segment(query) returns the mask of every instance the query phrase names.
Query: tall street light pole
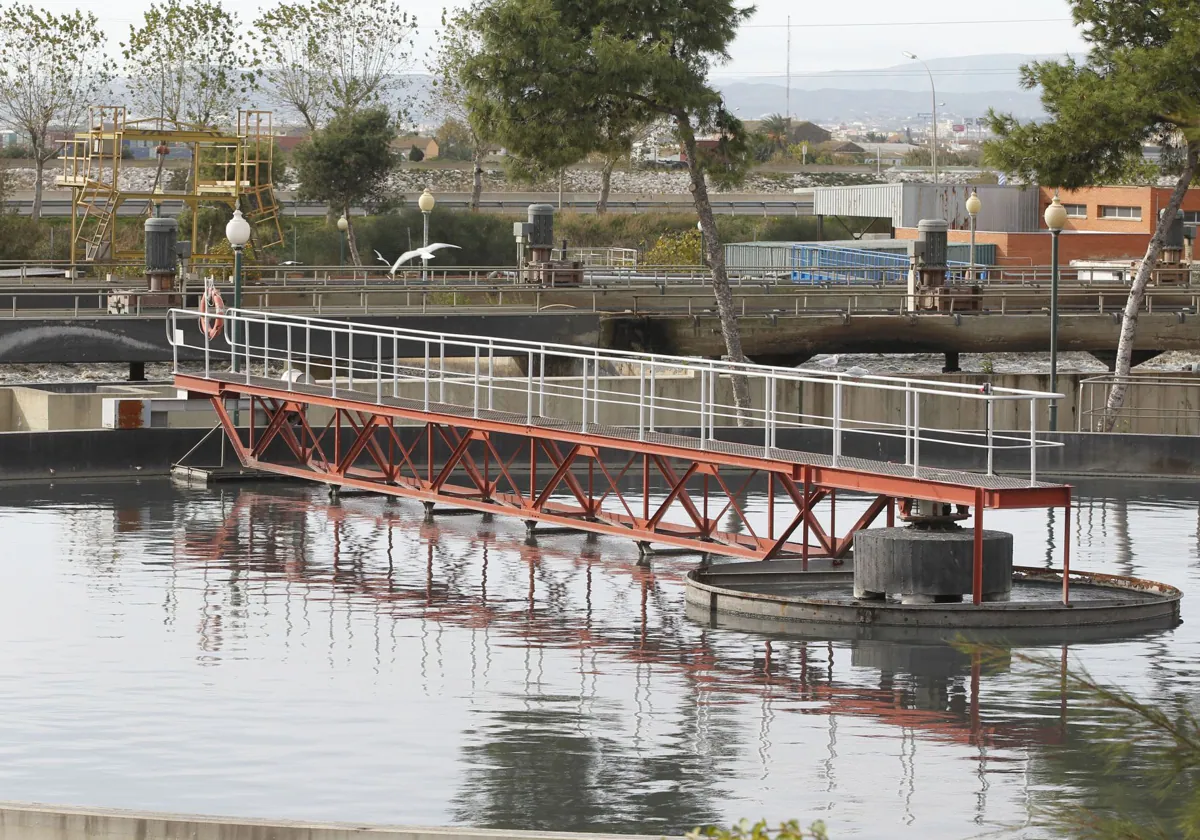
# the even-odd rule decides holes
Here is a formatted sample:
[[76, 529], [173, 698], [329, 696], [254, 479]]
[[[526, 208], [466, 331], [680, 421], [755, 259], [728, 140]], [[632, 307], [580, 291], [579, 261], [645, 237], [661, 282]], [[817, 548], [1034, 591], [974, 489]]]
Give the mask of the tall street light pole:
[[[1050, 336], [1051, 352], [1050, 391], [1057, 393], [1058, 316], [1059, 260], [1059, 237], [1067, 221], [1067, 212], [1056, 193], [1044, 214], [1044, 220], [1052, 236], [1051, 269], [1051, 290], [1050, 315], [1051, 321]], [[1052, 400], [1050, 405], [1049, 426], [1050, 431], [1057, 431], [1057, 400]]]
[[[234, 297], [233, 306], [235, 310], [240, 310], [242, 303], [242, 258], [244, 247], [250, 239], [251, 229], [248, 221], [244, 219], [240, 209], [235, 208], [233, 215], [226, 227], [225, 232], [234, 254]], [[232, 361], [231, 370], [236, 373], [239, 369], [238, 349], [239, 343], [239, 321], [235, 318], [232, 322]]]
[[[418, 199], [418, 206], [423, 215], [424, 224], [423, 227], [423, 247], [428, 247], [429, 243], [429, 233], [430, 215], [436, 205], [436, 201], [434, 196], [427, 187]], [[427, 282], [428, 278], [427, 273], [427, 269], [428, 259], [422, 255], [422, 282]]]
[[976, 239], [977, 217], [983, 205], [977, 194], [977, 190], [973, 190], [971, 195], [966, 202], [966, 209], [969, 215], [970, 223], [969, 273], [969, 282], [974, 283], [976, 279]]
[[934, 184], [939, 182], [937, 162], [937, 100], [934, 79], [927, 63], [915, 54], [904, 50], [903, 54], [907, 59], [919, 61], [925, 68], [929, 77], [931, 88], [932, 120], [931, 159]]

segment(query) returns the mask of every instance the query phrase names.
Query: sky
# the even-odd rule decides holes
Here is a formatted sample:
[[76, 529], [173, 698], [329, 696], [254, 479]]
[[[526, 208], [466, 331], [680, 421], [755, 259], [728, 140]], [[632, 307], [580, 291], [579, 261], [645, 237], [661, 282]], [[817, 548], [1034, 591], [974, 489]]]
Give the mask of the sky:
[[[731, 48], [731, 62], [717, 71], [723, 76], [783, 75], [787, 66], [787, 18], [791, 15], [791, 73], [887, 67], [903, 62], [902, 50], [909, 50], [924, 59], [996, 53], [1049, 54], [1083, 50], [1083, 43], [1070, 21], [1067, 0], [1015, 0], [979, 7], [961, 0], [856, 0], [852, 3], [797, 3], [793, 0], [758, 0], [756, 12]], [[152, 3], [147, 0], [34, 0], [35, 4], [59, 13], [79, 8], [95, 13], [109, 35], [113, 50]], [[422, 24], [415, 53], [419, 58], [435, 40], [442, 9], [435, 0], [399, 0]], [[273, 0], [220, 0], [228, 8], [235, 8], [246, 23], [263, 7], [274, 5]]]

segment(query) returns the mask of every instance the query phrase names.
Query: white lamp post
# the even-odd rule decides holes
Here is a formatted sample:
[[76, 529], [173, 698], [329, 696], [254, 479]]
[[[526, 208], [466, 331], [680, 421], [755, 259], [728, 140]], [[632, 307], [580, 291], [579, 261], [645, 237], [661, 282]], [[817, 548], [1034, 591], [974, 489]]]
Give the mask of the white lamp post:
[[966, 209], [969, 215], [970, 223], [969, 274], [969, 281], [974, 283], [976, 276], [976, 239], [977, 217], [983, 204], [977, 194], [977, 190], [973, 190], [971, 195], [966, 202]]
[[[430, 215], [436, 205], [436, 201], [434, 196], [430, 190], [426, 188], [418, 199], [418, 206], [423, 215], [424, 222], [423, 243], [423, 247], [429, 246], [429, 229]], [[427, 258], [422, 256], [422, 281], [427, 283]]]
[[700, 261], [700, 265], [703, 266], [706, 264], [705, 256], [706, 244], [706, 238], [704, 233], [702, 221], [697, 221], [697, 229], [699, 230], [701, 238]]
[[938, 183], [937, 150], [937, 103], [936, 90], [932, 73], [926, 62], [913, 53], [903, 50], [903, 54], [907, 59], [919, 61], [925, 68], [929, 77], [931, 87], [932, 121], [931, 160], [934, 184]]
[[346, 215], [342, 214], [337, 222], [337, 227], [339, 231], [339, 267], [344, 266], [345, 250], [345, 246], [349, 222]]
[[[251, 227], [238, 208], [235, 208], [232, 217], [226, 225], [226, 236], [233, 250], [234, 256], [234, 310], [240, 310], [242, 303], [242, 256], [244, 247], [250, 239], [251, 233]], [[232, 323], [232, 371], [237, 372], [239, 368], [237, 350], [239, 343], [239, 322], [235, 318]]]
[[[1057, 392], [1058, 315], [1059, 259], [1059, 236], [1067, 221], [1068, 216], [1066, 208], [1062, 205], [1057, 192], [1044, 214], [1044, 220], [1052, 235], [1051, 274], [1051, 327], [1050, 332], [1051, 354], [1050, 387], [1051, 392]], [[1050, 403], [1050, 415], [1049, 427], [1051, 431], [1057, 431], [1057, 400]]]

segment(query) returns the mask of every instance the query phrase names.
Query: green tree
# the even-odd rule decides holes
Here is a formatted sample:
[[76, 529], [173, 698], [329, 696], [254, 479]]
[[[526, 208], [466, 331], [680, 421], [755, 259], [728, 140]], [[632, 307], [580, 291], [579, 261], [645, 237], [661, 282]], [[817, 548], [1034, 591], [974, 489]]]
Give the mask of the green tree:
[[352, 264], [361, 266], [351, 208], [362, 205], [369, 212], [379, 212], [388, 208], [392, 201], [388, 186], [389, 177], [398, 164], [398, 160], [390, 145], [395, 133], [393, 121], [386, 108], [378, 107], [341, 114], [331, 119], [326, 127], [313, 133], [312, 137], [294, 151], [294, 160], [301, 186], [299, 193], [302, 199], [325, 201], [342, 212], [350, 223], [347, 234]]
[[782, 152], [787, 148], [791, 129], [791, 119], [780, 114], [776, 113], [770, 115], [761, 122], [760, 131], [772, 145], [776, 152]]
[[26, 5], [16, 4], [0, 11], [0, 119], [28, 138], [29, 148], [35, 167], [34, 198], [31, 219], [40, 220], [43, 188], [42, 180], [45, 164], [59, 153], [59, 144], [52, 139], [51, 129], [74, 132], [99, 94], [112, 79], [114, 67], [105, 52], [106, 39], [95, 15], [77, 10], [58, 15]]
[[1070, 0], [1073, 17], [1089, 47], [1086, 60], [1040, 61], [1022, 67], [1022, 84], [1027, 88], [1042, 87], [1042, 103], [1050, 119], [1023, 124], [1010, 115], [991, 113], [992, 128], [999, 138], [986, 147], [987, 160], [999, 169], [1048, 186], [1074, 188], [1120, 180], [1141, 153], [1144, 142], [1157, 141], [1180, 147], [1183, 161], [1173, 192], [1149, 242], [1142, 264], [1131, 285], [1118, 346], [1116, 365], [1117, 382], [1108, 395], [1107, 422], [1110, 429], [1124, 400], [1139, 307], [1152, 271], [1160, 255], [1169, 223], [1176, 217], [1184, 195], [1196, 172], [1200, 141], [1200, 27], [1195, 0], [1147, 0], [1133, 4], [1107, 0]]
[[487, 139], [479, 125], [472, 121], [466, 104], [467, 92], [464, 71], [469, 60], [478, 53], [480, 40], [477, 34], [470, 28], [471, 10], [461, 10], [453, 14], [443, 13], [437, 45], [432, 52], [427, 63], [432, 74], [431, 93], [433, 107], [445, 120], [444, 125], [462, 126], [467, 133], [458, 139], [469, 149], [472, 166], [472, 191], [469, 209], [478, 213], [483, 185], [483, 162], [487, 152]]
[[276, 98], [295, 109], [310, 130], [315, 130], [329, 118], [379, 104], [399, 111], [411, 59], [412, 43], [417, 21], [392, 0], [303, 0], [299, 2], [282, 2], [262, 13], [253, 26], [263, 58], [263, 77]]
[[125, 65], [124, 70], [135, 105], [144, 117], [156, 117], [178, 123], [203, 125], [232, 124], [237, 111], [256, 86], [258, 58], [241, 33], [237, 14], [210, 0], [166, 0], [146, 10], [141, 27], [131, 26], [128, 42], [121, 45]]
[[[723, 336], [730, 359], [745, 360], [721, 247], [709, 198], [708, 180], [728, 185], [744, 178], [748, 157], [744, 126], [725, 109], [721, 95], [706, 82], [711, 66], [727, 59], [727, 48], [752, 8], [739, 8], [730, 0], [666, 0], [649, 6], [637, 0], [600, 0], [583, 4], [567, 0], [492, 0], [472, 12], [469, 24], [480, 40], [480, 51], [468, 61], [464, 73], [472, 121], [510, 151], [538, 162], [546, 171], [564, 168], [588, 153], [601, 151], [602, 138], [614, 136], [605, 127], [670, 119], [688, 162], [690, 187], [706, 240]], [[745, 378], [734, 377], [734, 394], [741, 416], [750, 405]], [[700, 132], [718, 138], [704, 150], [696, 139]]]
[[471, 131], [468, 124], [455, 118], [447, 118], [435, 131], [433, 137], [437, 141], [439, 149], [438, 154], [439, 158], [454, 160], [472, 160], [473, 143]]

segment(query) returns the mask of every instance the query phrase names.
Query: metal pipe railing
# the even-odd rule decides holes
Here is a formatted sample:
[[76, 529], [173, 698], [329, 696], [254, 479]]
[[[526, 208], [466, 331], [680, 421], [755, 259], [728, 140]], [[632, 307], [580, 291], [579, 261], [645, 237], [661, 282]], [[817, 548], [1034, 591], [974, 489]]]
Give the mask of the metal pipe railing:
[[[905, 468], [915, 476], [922, 476], [922, 444], [981, 450], [987, 476], [994, 474], [998, 451], [1029, 448], [1033, 478], [1038, 450], [1061, 444], [1036, 437], [1039, 406], [1063, 395], [1021, 389], [981, 387], [967, 383], [783, 368], [718, 360], [583, 348], [571, 345], [437, 333], [248, 310], [226, 311], [222, 347], [197, 328], [200, 312], [172, 309], [165, 320], [177, 373], [182, 355], [202, 354], [206, 378], [217, 375], [221, 360], [235, 354], [244, 361], [246, 382], [256, 375], [275, 380], [281, 372], [291, 390], [302, 366], [307, 386], [366, 403], [408, 399], [430, 412], [456, 406], [476, 417], [500, 413], [530, 424], [551, 416], [597, 434], [619, 427], [635, 431], [637, 440], [655, 432], [667, 411], [673, 426], [694, 426], [702, 449], [718, 438], [717, 428], [738, 425], [762, 428], [764, 450], [774, 449], [779, 429], [829, 428], [833, 434], [830, 457], [834, 466], [844, 461], [844, 439], [849, 432], [905, 440]], [[921, 418], [926, 407], [935, 419], [940, 407], [956, 418], [964, 411], [976, 412], [979, 428], [942, 428]], [[827, 386], [833, 394], [831, 410], [799, 401], [804, 386]], [[522, 357], [530, 367], [520, 376], [498, 376], [497, 358]], [[548, 379], [544, 371], [551, 360], [572, 363], [579, 374]], [[751, 406], [735, 405], [733, 377], [742, 377], [753, 396]], [[474, 360], [468, 371], [447, 369], [447, 355]], [[1019, 426], [1021, 404], [1029, 404], [1032, 425], [1026, 436]], [[310, 374], [316, 364], [330, 368], [329, 379], [314, 383]], [[238, 323], [243, 347], [230, 347], [233, 323]], [[403, 397], [404, 384], [421, 382], [418, 392]], [[779, 392], [790, 388], [797, 398], [780, 401]], [[385, 397], [382, 382], [392, 379], [392, 397]], [[904, 423], [892, 419], [903, 405]], [[433, 383], [438, 382], [437, 405], [432, 401]], [[999, 418], [1009, 425], [997, 429]]]

